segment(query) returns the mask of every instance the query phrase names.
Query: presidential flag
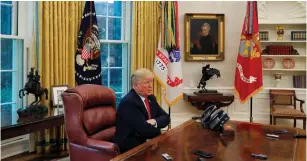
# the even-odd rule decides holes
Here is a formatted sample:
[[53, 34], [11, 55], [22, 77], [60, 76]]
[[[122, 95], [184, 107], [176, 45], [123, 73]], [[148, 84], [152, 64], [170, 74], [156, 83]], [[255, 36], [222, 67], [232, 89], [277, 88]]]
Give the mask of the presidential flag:
[[262, 63], [261, 56], [261, 48], [259, 39], [258, 24], [258, 19], [257, 2], [247, 1], [247, 10], [243, 25], [242, 32], [240, 40], [239, 50], [237, 58], [235, 78], [235, 92], [239, 98], [239, 99], [242, 104], [262, 89], [263, 85]]
[[75, 57], [75, 77], [77, 85], [86, 84], [94, 84], [101, 85], [101, 68], [100, 51], [99, 32], [96, 15], [94, 1], [86, 1], [81, 21], [80, 28], [78, 35], [77, 45], [77, 49]]
[[[164, 90], [164, 99], [167, 105], [170, 107], [177, 103], [178, 100], [182, 98], [183, 94], [182, 91], [183, 81], [182, 74], [181, 59], [179, 43], [178, 15], [178, 6], [177, 2], [172, 2], [164, 2], [162, 3], [165, 13], [165, 19], [168, 19], [168, 23], [164, 25], [168, 27], [161, 27], [167, 31], [163, 31], [162, 31], [160, 35], [159, 41], [154, 64], [154, 69], [155, 77], [161, 85]], [[165, 39], [165, 44], [162, 43], [163, 39]], [[164, 32], [165, 35], [161, 34]]]

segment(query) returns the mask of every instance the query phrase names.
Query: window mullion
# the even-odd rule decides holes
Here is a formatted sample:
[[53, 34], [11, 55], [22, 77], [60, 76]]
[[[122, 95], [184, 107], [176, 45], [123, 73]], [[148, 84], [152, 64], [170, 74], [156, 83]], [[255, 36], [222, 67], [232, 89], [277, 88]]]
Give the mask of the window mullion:
[[101, 44], [102, 43], [107, 43], [120, 44], [128, 44], [129, 42], [128, 41], [120, 40], [99, 40]]
[[[17, 73], [18, 65], [19, 63], [18, 58], [17, 56], [19, 52], [18, 47], [19, 47], [16, 41], [13, 41], [12, 46], [13, 52], [12, 50], [13, 58], [12, 56], [13, 62], [12, 69], [16, 71], [15, 73], [12, 73], [12, 92], [11, 96], [13, 101], [17, 100], [17, 98], [15, 94], [17, 94], [17, 89], [15, 88], [18, 88], [18, 71]], [[13, 109], [14, 106], [12, 106], [12, 114], [14, 110]], [[13, 115], [12, 118], [13, 120]]]
[[100, 67], [103, 69], [123, 69], [123, 67]]
[[10, 35], [6, 35], [2, 34], [0, 36], [1, 40], [2, 38], [7, 39], [11, 39], [22, 40], [25, 38], [21, 36]]
[[8, 102], [4, 103], [0, 103], [1, 106], [5, 105], [16, 104], [16, 102]]
[[123, 17], [117, 16], [111, 16], [99, 15], [95, 15], [98, 17], [107, 18], [105, 17], [114, 18], [121, 18]]
[[0, 70], [0, 72], [15, 72], [17, 71], [13, 69], [11, 70]]
[[121, 36], [121, 40], [125, 40], [125, 35], [124, 37], [125, 34], [125, 30], [123, 29], [127, 27], [125, 25], [127, 24], [123, 22], [125, 21], [123, 17], [123, 13], [126, 13], [126, 9], [125, 6], [126, 6], [124, 2], [120, 2], [122, 3], [122, 7], [121, 20], [121, 25], [122, 23], [121, 30], [121, 34], [122, 32]]
[[108, 75], [108, 82], [107, 80], [108, 84], [108, 87], [110, 87], [110, 79], [111, 81], [110, 76], [110, 61], [109, 63], [110, 57], [110, 44], [108, 44], [108, 48], [107, 52], [108, 50], [107, 59], [108, 69], [107, 67]]
[[126, 67], [126, 62], [127, 58], [125, 52], [127, 52], [126, 47], [126, 45], [122, 44], [122, 52], [120, 53], [122, 58], [122, 70], [121, 68], [122, 74], [122, 92], [126, 91], [126, 86], [128, 85], [125, 85], [125, 81], [126, 83], [127, 81], [128, 76], [127, 78], [127, 72], [124, 72], [124, 67]]
[[106, 40], [110, 39], [108, 37], [108, 6], [109, 8], [108, 3], [107, 1], [107, 5], [106, 18]]
[[13, 4], [1, 3], [0, 4], [2, 6], [8, 6], [13, 7], [14, 1]]
[[18, 2], [16, 1], [11, 2], [13, 3], [12, 10], [12, 35], [18, 35], [18, 31], [17, 33], [18, 29]]
[[[125, 19], [125, 41], [127, 41], [130, 43], [126, 45], [126, 49], [127, 49], [125, 54], [126, 58], [126, 69], [127, 73], [126, 76], [127, 76], [126, 89], [125, 87], [126, 91], [124, 92], [127, 92], [131, 85], [131, 80], [129, 79], [131, 74], [130, 66], [131, 66], [131, 48], [131, 44], [130, 46], [132, 32], [131, 31], [131, 26], [132, 8], [132, 4], [131, 2], [127, 2], [125, 3], [126, 7], [125, 15], [121, 16]], [[126, 32], [129, 31], [131, 32]]]

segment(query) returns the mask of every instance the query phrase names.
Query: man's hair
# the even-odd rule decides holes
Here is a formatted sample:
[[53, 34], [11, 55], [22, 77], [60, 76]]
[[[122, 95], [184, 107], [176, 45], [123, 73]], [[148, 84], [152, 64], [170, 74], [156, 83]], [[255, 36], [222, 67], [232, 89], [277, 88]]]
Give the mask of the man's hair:
[[210, 29], [211, 27], [209, 23], [204, 23], [201, 27], [201, 28], [206, 26], [210, 31]]
[[136, 69], [138, 70], [134, 71], [131, 77], [131, 81], [132, 85], [134, 84], [141, 79], [147, 76], [151, 76], [154, 77], [153, 73], [149, 70], [145, 68], [139, 68], [141, 69]]

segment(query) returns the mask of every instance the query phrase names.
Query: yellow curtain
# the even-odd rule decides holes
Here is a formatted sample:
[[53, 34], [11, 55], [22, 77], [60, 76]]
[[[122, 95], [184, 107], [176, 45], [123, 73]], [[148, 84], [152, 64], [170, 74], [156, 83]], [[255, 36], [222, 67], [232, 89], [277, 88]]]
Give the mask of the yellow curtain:
[[[159, 38], [160, 28], [159, 19], [161, 15], [161, 9], [158, 1], [133, 1], [133, 10], [132, 43], [132, 72], [139, 68], [145, 68], [153, 70], [153, 66]], [[158, 102], [161, 103], [161, 87], [155, 79], [154, 86], [154, 94], [156, 97]]]
[[[41, 77], [42, 86], [46, 88], [50, 91], [53, 85], [67, 85], [70, 87], [75, 87], [74, 58], [77, 45], [77, 35], [79, 28], [84, 7], [85, 1], [76, 2], [78, 1], [72, 2], [59, 1], [53, 2], [43, 2], [39, 2], [39, 60], [39, 66]], [[50, 103], [50, 99], [44, 104], [48, 106]], [[49, 92], [49, 96], [51, 96], [51, 92]]]
[[[53, 115], [51, 113], [52, 86], [61, 85], [67, 85], [71, 88], [75, 86], [74, 59], [77, 43], [77, 35], [79, 28], [84, 7], [85, 1], [73, 1], [69, 2], [63, 1], [40, 1], [38, 4], [38, 24], [39, 32], [37, 44], [39, 44], [38, 55], [38, 62], [36, 62], [36, 57], [34, 57], [33, 65], [38, 66], [40, 77], [41, 75], [41, 86], [48, 89], [48, 100], [42, 99], [42, 104], [48, 107], [49, 115]], [[67, 150], [65, 131], [64, 126], [56, 127], [35, 133], [37, 139], [36, 148], [37, 153], [49, 152], [53, 150], [51, 148], [53, 142], [60, 142], [61, 145], [60, 150]]]

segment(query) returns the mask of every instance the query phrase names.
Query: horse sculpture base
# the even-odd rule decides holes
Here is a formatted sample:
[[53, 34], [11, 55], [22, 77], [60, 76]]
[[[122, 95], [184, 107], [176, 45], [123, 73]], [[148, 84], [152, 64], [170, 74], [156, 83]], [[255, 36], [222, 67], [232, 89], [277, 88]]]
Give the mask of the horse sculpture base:
[[202, 95], [215, 94], [221, 94], [217, 92], [219, 91], [215, 90], [210, 90], [204, 89], [197, 92], [194, 92], [195, 95]]
[[41, 117], [47, 114], [48, 112], [48, 108], [46, 106], [42, 105], [32, 105], [28, 106], [29, 107], [19, 109], [17, 112], [20, 118], [21, 117], [30, 117], [28, 116], [34, 117], [32, 116], [37, 117]]

